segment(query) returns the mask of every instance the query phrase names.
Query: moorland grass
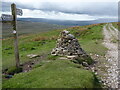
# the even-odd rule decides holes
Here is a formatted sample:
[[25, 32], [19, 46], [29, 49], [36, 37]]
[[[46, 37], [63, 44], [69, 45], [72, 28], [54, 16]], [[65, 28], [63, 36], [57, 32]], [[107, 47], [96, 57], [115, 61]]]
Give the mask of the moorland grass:
[[[19, 37], [19, 43], [20, 59], [21, 63], [28, 62], [26, 61], [32, 60], [27, 57], [28, 54], [36, 54], [43, 55], [45, 53], [46, 55], [50, 53], [51, 50], [55, 47], [56, 43], [56, 41], [59, 35], [62, 30], [54, 30], [52, 31], [44, 32], [36, 34], [26, 35], [25, 37], [24, 35]], [[67, 30], [71, 33], [76, 36], [79, 41], [81, 46], [88, 54], [90, 53], [102, 55], [105, 55], [107, 49], [102, 45], [103, 37], [102, 33], [102, 29], [104, 24], [94, 24], [96, 25], [81, 26], [68, 28]], [[10, 39], [3, 40], [2, 43], [2, 57], [3, 69], [8, 68], [15, 65], [14, 54], [13, 38], [8, 38]]]
[[[23, 63], [24, 63], [31, 60], [36, 60], [34, 59], [30, 59], [26, 56], [29, 54], [35, 54], [44, 55], [44, 56], [42, 59], [38, 58], [38, 59], [43, 61], [39, 64], [35, 65], [33, 69], [30, 71], [26, 73], [20, 73], [13, 76], [14, 77], [8, 80], [3, 80], [3, 88], [92, 88], [101, 87], [101, 85], [95, 75], [91, 71], [83, 69], [83, 68], [80, 64], [76, 64], [68, 60], [59, 60], [59, 58], [58, 57], [54, 57], [50, 55], [51, 50], [56, 46], [56, 40], [62, 30], [52, 30], [54, 31], [42, 32], [42, 33], [19, 36], [19, 44], [20, 58], [20, 62]], [[104, 24], [95, 24], [93, 25], [83, 26], [71, 27], [66, 29], [75, 36], [79, 41], [82, 48], [89, 54], [89, 53], [98, 54], [104, 56], [107, 50], [102, 44], [104, 38], [102, 34], [103, 25], [106, 25]], [[10, 39], [3, 40], [2, 51], [3, 60], [2, 58], [3, 65], [3, 69], [5, 69], [15, 65], [14, 54], [13, 38], [8, 38]]]
[[56, 61], [51, 61], [44, 64], [43, 65], [36, 68], [35, 68], [29, 72], [25, 73], [16, 74], [14, 77], [8, 80], [3, 83], [3, 88], [100, 88], [101, 86], [97, 79], [93, 73], [87, 70], [85, 70], [82, 68], [78, 68], [79, 64], [75, 64], [72, 62], [68, 60], [54, 60]]
[[118, 28], [119, 23], [117, 22], [113, 22], [112, 25], [116, 28], [118, 29], [119, 27]]

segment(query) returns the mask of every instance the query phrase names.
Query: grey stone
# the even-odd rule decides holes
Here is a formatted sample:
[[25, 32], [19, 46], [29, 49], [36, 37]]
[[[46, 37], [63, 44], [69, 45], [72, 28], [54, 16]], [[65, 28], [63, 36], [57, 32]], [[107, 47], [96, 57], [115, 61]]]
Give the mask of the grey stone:
[[70, 31], [64, 30], [64, 31], [67, 35], [69, 32]]
[[31, 54], [30, 54], [26, 56], [30, 58], [30, 59], [34, 58], [39, 57], [39, 55]]
[[63, 57], [58, 58], [61, 60], [67, 60], [69, 58]]
[[74, 55], [72, 56], [67, 56], [68, 59], [72, 59], [73, 60], [78, 58], [79, 57]]
[[71, 34], [69, 34], [65, 37], [68, 39], [74, 39], [75, 37]]
[[82, 65], [86, 67], [88, 67], [89, 66], [87, 62], [83, 62]]

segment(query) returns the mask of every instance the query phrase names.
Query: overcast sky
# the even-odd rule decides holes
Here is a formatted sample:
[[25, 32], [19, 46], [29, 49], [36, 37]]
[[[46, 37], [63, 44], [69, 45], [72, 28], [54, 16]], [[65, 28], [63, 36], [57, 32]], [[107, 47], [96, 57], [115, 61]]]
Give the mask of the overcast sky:
[[2, 13], [11, 14], [10, 11], [10, 4], [14, 2], [15, 4], [16, 2], [17, 7], [22, 9], [23, 11], [23, 16], [19, 16], [19, 17], [24, 18], [45, 18], [50, 19], [67, 20], [79, 20], [77, 21], [83, 20], [81, 21], [90, 20], [95, 20], [101, 18], [117, 18], [118, 10], [118, 0], [5, 0], [3, 1], [2, 2]]

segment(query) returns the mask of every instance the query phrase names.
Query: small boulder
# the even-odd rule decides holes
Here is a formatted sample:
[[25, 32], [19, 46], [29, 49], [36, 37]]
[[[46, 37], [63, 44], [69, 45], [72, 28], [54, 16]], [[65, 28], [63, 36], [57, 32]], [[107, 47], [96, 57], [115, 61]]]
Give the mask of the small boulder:
[[87, 62], [82, 62], [82, 65], [86, 67], [90, 67], [89, 66]]

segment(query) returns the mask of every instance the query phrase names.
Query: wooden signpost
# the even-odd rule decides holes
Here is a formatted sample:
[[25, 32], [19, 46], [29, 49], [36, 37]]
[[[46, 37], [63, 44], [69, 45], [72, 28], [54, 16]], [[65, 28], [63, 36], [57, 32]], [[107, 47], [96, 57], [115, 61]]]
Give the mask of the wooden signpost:
[[17, 15], [23, 16], [22, 15], [23, 13], [21, 9], [17, 9], [15, 4], [13, 4], [15, 3], [11, 4], [11, 7], [12, 15], [2, 14], [1, 19], [2, 17], [2, 21], [12, 21], [13, 28], [14, 42], [14, 49], [15, 55], [16, 65], [17, 69], [20, 65], [19, 53], [18, 44], [18, 40], [17, 27]]
[[13, 22], [12, 23], [13, 27], [14, 41], [14, 46], [15, 52], [14, 50], [15, 54], [16, 66], [17, 67], [21, 66], [20, 65], [19, 53], [18, 46], [18, 36], [16, 28], [16, 21], [17, 23], [16, 17], [17, 19], [16, 10], [16, 5], [15, 4], [11, 4], [11, 8], [13, 17]]
[[3, 13], [1, 17], [2, 21], [12, 21], [13, 28], [14, 42], [14, 49], [15, 55], [16, 65], [17, 69], [20, 65], [19, 53], [18, 44], [18, 40], [17, 27], [17, 15], [23, 16], [22, 15], [23, 13], [21, 9], [17, 9], [15, 4], [13, 4], [15, 3], [11, 4], [11, 7], [12, 15], [4, 14]]
[[17, 14], [22, 16], [22, 14], [23, 14], [21, 9], [17, 10], [16, 7], [17, 6], [13, 3], [12, 5], [11, 3], [11, 8], [13, 19], [12, 23], [13, 27], [14, 41], [14, 49], [15, 55], [16, 65], [17, 69], [20, 65], [19, 53], [18, 44], [18, 40], [17, 27]]

